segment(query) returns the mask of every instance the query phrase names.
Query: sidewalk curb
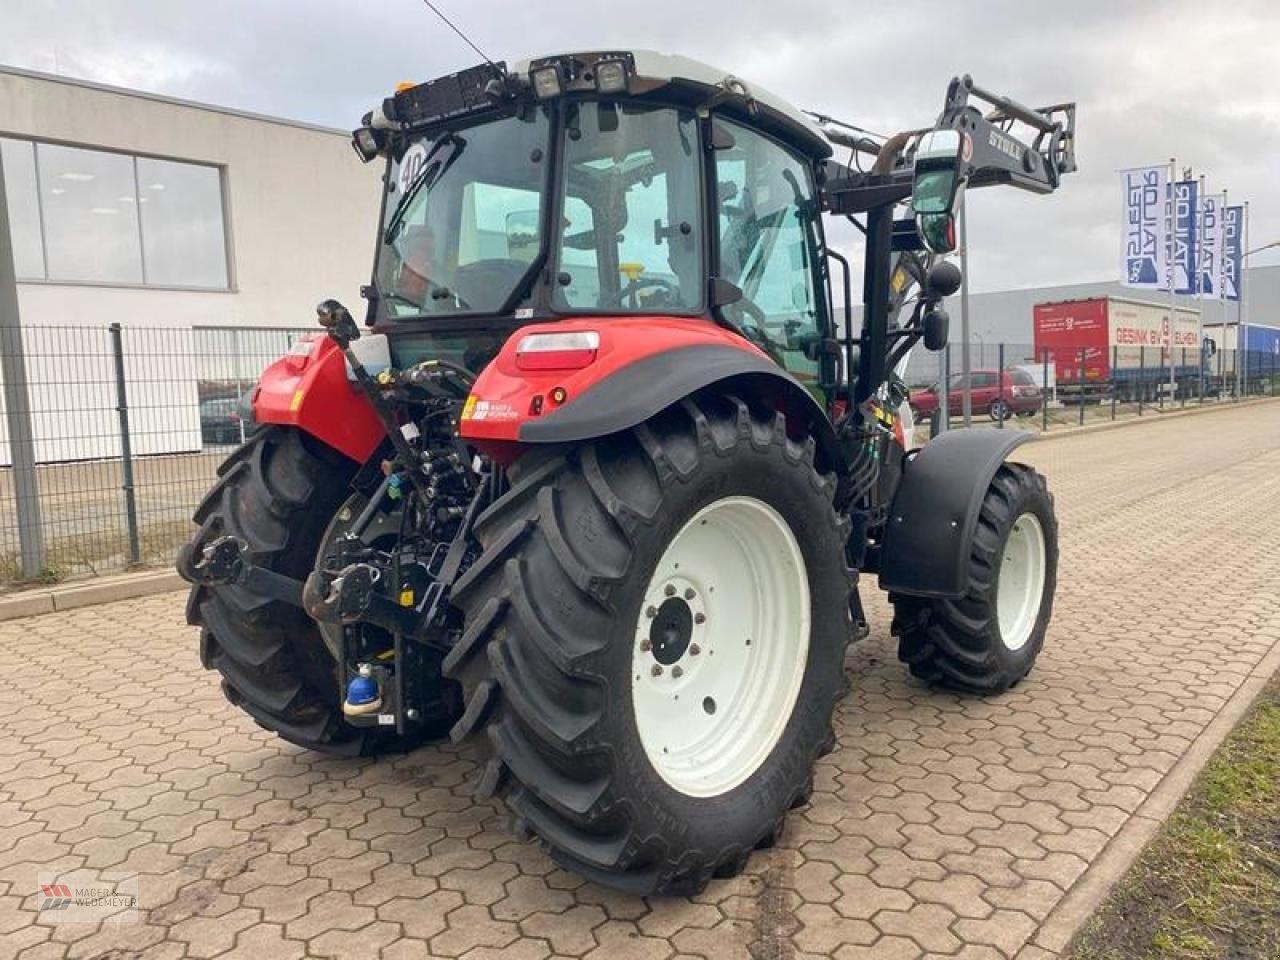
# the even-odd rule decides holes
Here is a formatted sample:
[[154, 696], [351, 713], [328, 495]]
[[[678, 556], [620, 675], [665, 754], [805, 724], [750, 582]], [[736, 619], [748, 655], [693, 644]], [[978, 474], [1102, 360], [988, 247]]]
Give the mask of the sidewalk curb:
[[174, 569], [162, 569], [100, 578], [44, 589], [24, 591], [14, 595], [0, 598], [0, 622], [79, 608], [87, 606], [175, 591], [186, 586]]
[[1236, 402], [1225, 402], [1174, 410], [1167, 413], [1155, 413], [1149, 416], [1135, 416], [1115, 420], [1064, 428], [1056, 431], [1049, 431], [1036, 434], [1036, 442], [1091, 434], [1134, 425], [1159, 423], [1188, 417], [1217, 412], [1236, 410], [1262, 405], [1274, 401], [1280, 401], [1280, 397], [1260, 397]]
[[1017, 960], [1048, 960], [1061, 955], [1161, 828], [1218, 748], [1247, 712], [1269, 681], [1280, 669], [1280, 640], [1252, 668], [1244, 681], [1160, 782], [1147, 796], [1041, 924], [1035, 936], [1015, 956]]

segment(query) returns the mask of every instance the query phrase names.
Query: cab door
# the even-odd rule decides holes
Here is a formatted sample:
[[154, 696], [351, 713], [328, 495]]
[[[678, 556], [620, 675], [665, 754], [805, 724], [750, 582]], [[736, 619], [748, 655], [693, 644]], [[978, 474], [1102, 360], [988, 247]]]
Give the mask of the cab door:
[[819, 267], [820, 214], [810, 164], [776, 140], [743, 125], [717, 117], [717, 149], [713, 150], [717, 246], [714, 275], [735, 285], [742, 293], [741, 299], [720, 308], [725, 316], [825, 403], [832, 384], [823, 382], [822, 359], [822, 342], [831, 336], [824, 285]]

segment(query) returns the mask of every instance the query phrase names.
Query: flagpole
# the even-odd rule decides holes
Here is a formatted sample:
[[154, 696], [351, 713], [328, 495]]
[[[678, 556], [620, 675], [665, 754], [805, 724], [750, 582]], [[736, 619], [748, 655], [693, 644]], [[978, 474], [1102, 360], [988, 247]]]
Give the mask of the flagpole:
[[[1249, 201], [1245, 201], [1243, 205], [1242, 240], [1240, 250], [1237, 308], [1237, 331], [1238, 351], [1243, 353], [1247, 366], [1247, 327], [1248, 313], [1245, 302], [1247, 261], [1245, 254], [1249, 249]], [[1241, 395], [1247, 387], [1246, 371], [1241, 372], [1237, 377], [1239, 385], [1237, 395]]]
[[[1224, 188], [1217, 219], [1219, 233], [1216, 253], [1219, 261], [1217, 294], [1221, 307], [1221, 324], [1223, 333], [1222, 337], [1224, 348], [1227, 341], [1228, 317], [1225, 283], [1226, 260], [1225, 255], [1226, 241], [1225, 221], [1226, 209], [1229, 205], [1228, 191]], [[1225, 388], [1225, 371], [1223, 370], [1221, 377], [1220, 389]], [[1238, 358], [1239, 345], [1237, 341], [1235, 367], [1239, 367]], [[1225, 360], [1225, 355], [1219, 369], [1222, 370]]]
[[[1199, 178], [1199, 186], [1197, 198], [1198, 213], [1198, 221], [1194, 293], [1195, 299], [1202, 301], [1204, 292], [1203, 261], [1206, 193], [1205, 195], [1206, 179], [1202, 173]], [[1203, 405], [1207, 359], [1204, 354], [1203, 311], [1203, 303], [1197, 305], [1197, 364], [1199, 372], [1199, 388], [1198, 401]]]
[[1174, 345], [1176, 341], [1176, 331], [1175, 264], [1177, 259], [1176, 238], [1176, 158], [1169, 159], [1168, 210], [1168, 230], [1167, 271], [1169, 302], [1169, 331], [1168, 350], [1169, 400], [1170, 408], [1174, 404], [1176, 392], [1176, 375], [1174, 363]]

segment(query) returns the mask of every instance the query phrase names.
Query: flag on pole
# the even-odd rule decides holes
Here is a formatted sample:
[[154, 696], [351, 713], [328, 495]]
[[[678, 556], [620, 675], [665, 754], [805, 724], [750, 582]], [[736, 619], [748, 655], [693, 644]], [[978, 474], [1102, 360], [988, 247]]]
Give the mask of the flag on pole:
[[1123, 233], [1122, 246], [1122, 284], [1130, 287], [1159, 288], [1167, 284], [1168, 227], [1167, 222], [1168, 182], [1167, 165], [1122, 170]]
[[1243, 266], [1243, 206], [1225, 206], [1223, 210], [1222, 222], [1223, 226], [1223, 275], [1221, 284], [1224, 298], [1233, 301], [1240, 301], [1241, 273]]
[[1202, 220], [1203, 230], [1200, 239], [1200, 288], [1197, 296], [1201, 299], [1220, 299], [1222, 294], [1221, 287], [1223, 227], [1223, 195], [1205, 195], [1202, 200]]
[[1198, 288], [1196, 269], [1198, 254], [1198, 183], [1192, 179], [1172, 184], [1174, 211], [1173, 245], [1170, 256], [1171, 266], [1174, 272], [1173, 284], [1176, 294], [1188, 295], [1195, 294]]

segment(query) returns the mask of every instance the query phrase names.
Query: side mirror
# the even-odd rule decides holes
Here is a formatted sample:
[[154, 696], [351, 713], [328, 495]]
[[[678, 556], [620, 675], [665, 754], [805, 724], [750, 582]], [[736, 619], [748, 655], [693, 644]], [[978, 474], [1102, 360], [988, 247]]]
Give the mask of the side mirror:
[[923, 334], [923, 341], [926, 349], [933, 352], [940, 351], [946, 347], [949, 335], [949, 317], [945, 310], [938, 306], [934, 306], [926, 311], [922, 318]]
[[916, 216], [917, 229], [926, 248], [934, 253], [949, 253], [956, 249], [955, 209], [962, 182], [966, 143], [965, 135], [955, 130], [934, 130], [923, 135], [916, 149], [913, 170], [912, 209]]
[[954, 252], [958, 246], [955, 216], [950, 211], [942, 213], [917, 215], [916, 222], [917, 230], [926, 249], [935, 254], [945, 254]]
[[964, 140], [960, 131], [945, 129], [930, 131], [922, 136], [916, 148], [913, 169], [912, 210], [918, 216], [953, 212], [960, 184], [964, 147]]

